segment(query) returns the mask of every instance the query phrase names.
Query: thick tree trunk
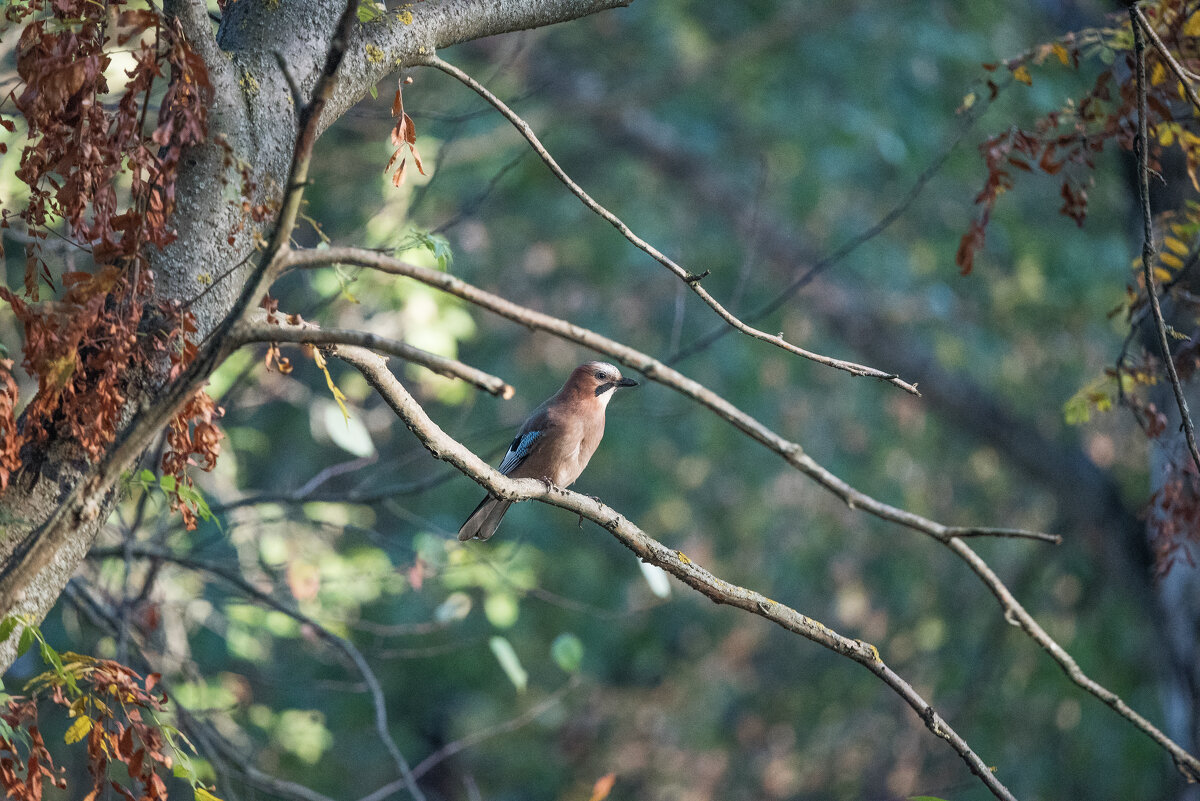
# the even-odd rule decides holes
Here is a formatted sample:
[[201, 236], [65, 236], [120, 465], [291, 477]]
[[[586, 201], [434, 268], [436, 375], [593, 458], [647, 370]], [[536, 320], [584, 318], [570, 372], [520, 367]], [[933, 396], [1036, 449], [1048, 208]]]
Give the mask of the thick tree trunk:
[[[323, 0], [242, 0], [229, 4], [215, 36], [203, 0], [167, 0], [165, 13], [178, 19], [193, 47], [204, 57], [213, 86], [207, 142], [184, 153], [176, 187], [177, 204], [172, 221], [179, 237], [164, 252], [151, 254], [157, 299], [186, 303], [196, 318], [199, 339], [216, 330], [229, 314], [255, 264], [255, 227], [244, 219], [240, 203], [228, 200], [242, 188], [242, 171], [258, 187], [253, 202], [277, 205], [284, 194], [298, 131], [298, 104], [307, 103], [322, 68], [343, 3]], [[628, 0], [440, 0], [357, 26], [337, 77], [334, 94], [320, 122], [324, 130], [388, 74], [440, 48], [484, 36], [549, 25], [629, 4]], [[77, 522], [46, 565], [27, 564], [27, 548], [44, 522], [81, 481], [93, 481], [90, 465], [70, 442], [54, 442], [26, 456], [25, 464], [0, 500], [0, 576], [19, 576], [21, 589], [0, 611], [0, 618], [16, 612], [40, 620], [52, 607], [113, 508], [118, 494], [107, 477], [74, 517]], [[161, 380], [136, 376], [128, 389], [128, 403], [122, 426], [128, 426], [137, 411], [159, 404], [167, 391]], [[0, 673], [7, 669], [15, 656], [15, 637], [0, 645]], [[133, 444], [136, 451], [148, 447], [156, 432]]]

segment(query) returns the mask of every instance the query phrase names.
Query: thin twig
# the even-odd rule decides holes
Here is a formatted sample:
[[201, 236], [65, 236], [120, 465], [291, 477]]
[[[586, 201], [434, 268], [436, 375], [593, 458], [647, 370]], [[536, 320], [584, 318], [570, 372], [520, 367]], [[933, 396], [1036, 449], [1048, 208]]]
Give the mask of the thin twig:
[[[985, 103], [980, 100], [967, 114], [950, 143], [920, 174], [903, 198], [870, 227], [858, 233], [834, 251], [802, 271], [776, 296], [745, 317], [746, 321], [757, 322], [783, 306], [787, 301], [821, 274], [847, 257], [864, 244], [881, 234], [907, 212], [927, 185], [940, 171], [980, 117]], [[673, 364], [706, 349], [725, 336], [730, 331], [726, 326], [708, 332], [681, 350], [673, 350], [667, 361]]]
[[1155, 48], [1175, 75], [1194, 108], [1200, 111], [1200, 98], [1191, 84], [1200, 78], [1186, 70], [1174, 57], [1145, 17], [1139, 6], [1132, 2], [1129, 6], [1130, 14], [1134, 21], [1132, 28], [1140, 27], [1150, 39]]
[[[160, 678], [159, 686], [176, 699], [171, 711], [179, 724], [179, 728], [191, 735], [191, 739], [202, 744], [201, 752], [219, 764], [230, 764], [253, 786], [284, 798], [294, 798], [300, 801], [332, 801], [328, 797], [318, 793], [305, 786], [267, 774], [250, 765], [244, 754], [228, 742], [225, 737], [212, 731], [211, 726], [197, 719], [188, 708], [179, 703], [168, 682]], [[90, 620], [92, 624], [115, 635], [120, 625], [116, 612], [97, 597], [90, 587], [73, 578], [64, 589], [64, 597]], [[151, 661], [144, 643], [137, 643], [143, 659], [148, 665]]]
[[[441, 234], [456, 226], [476, 211], [498, 186], [502, 179], [524, 159], [529, 151], [523, 149], [521, 153], [501, 167], [492, 177], [485, 188], [461, 206], [452, 217], [430, 230], [431, 235]], [[444, 147], [439, 154], [439, 159], [445, 158]]]
[[1057, 545], [1062, 543], [1062, 536], [1022, 529], [1007, 528], [977, 527], [952, 527], [945, 530], [946, 536], [953, 538], [983, 538], [987, 537], [1029, 539], [1046, 542]]
[[1181, 416], [1181, 422], [1195, 467], [1200, 471], [1200, 451], [1197, 447], [1194, 429], [1187, 403], [1177, 372], [1166, 331], [1166, 326], [1157, 293], [1152, 264], [1155, 253], [1149, 191], [1147, 100], [1145, 78], [1145, 46], [1141, 35], [1140, 12], [1135, 4], [1130, 4], [1129, 12], [1134, 40], [1138, 125], [1136, 148], [1140, 203], [1143, 227], [1143, 241], [1141, 254], [1145, 287], [1154, 317], [1159, 346]]
[[606, 355], [706, 407], [761, 444], [783, 457], [788, 463], [845, 502], [876, 517], [921, 532], [941, 542], [967, 563], [998, 601], [1006, 618], [1022, 629], [1049, 654], [1076, 685], [1103, 701], [1170, 753], [1182, 773], [1190, 779], [1200, 779], [1200, 762], [1117, 696], [1085, 675], [1073, 658], [1040, 625], [1016, 599], [996, 573], [960, 538], [952, 533], [969, 529], [951, 527], [884, 503], [850, 486], [807, 455], [798, 443], [787, 440], [722, 397], [651, 356], [569, 322], [524, 307], [480, 289], [446, 273], [406, 263], [372, 251], [344, 248], [334, 248], [317, 251], [295, 251], [288, 255], [287, 267], [310, 268], [336, 263], [353, 264], [411, 278], [441, 290], [535, 330], [541, 330]]
[[528, 123], [481, 84], [469, 75], [435, 55], [429, 54], [422, 57], [421, 63], [434, 67], [457, 79], [477, 93], [513, 124], [552, 172], [585, 206], [612, 225], [632, 244], [668, 269], [687, 285], [730, 326], [753, 338], [772, 344], [796, 355], [857, 376], [872, 377], [888, 382], [916, 396], [920, 395], [915, 386], [904, 381], [894, 374], [851, 362], [811, 352], [786, 341], [781, 335], [772, 335], [748, 325], [727, 309], [701, 286], [701, 280], [706, 273], [692, 274], [636, 234], [618, 217], [594, 199], [568, 175], [544, 147]]
[[404, 423], [437, 458], [451, 463], [494, 495], [509, 500], [536, 499], [563, 508], [599, 524], [643, 560], [664, 569], [717, 603], [729, 605], [751, 612], [862, 665], [878, 677], [918, 714], [929, 730], [947, 742], [998, 799], [1016, 799], [995, 774], [916, 690], [883, 662], [875, 646], [843, 636], [823, 624], [754, 591], [730, 583], [710, 573], [681, 552], [666, 547], [611, 508], [588, 496], [557, 488], [548, 488], [537, 479], [511, 479], [498, 472], [436, 425], [389, 370], [382, 357], [364, 349], [347, 346], [338, 348], [337, 356], [357, 368]]
[[362, 331], [339, 329], [322, 329], [308, 323], [297, 325], [244, 321], [230, 332], [230, 341], [239, 346], [255, 343], [286, 342], [325, 346], [343, 344], [360, 346], [391, 355], [422, 366], [438, 374], [465, 381], [480, 389], [503, 399], [511, 398], [516, 390], [502, 379], [459, 361], [428, 352], [402, 342]]
[[[537, 704], [514, 718], [484, 729], [469, 734], [444, 746], [413, 767], [414, 776], [420, 778], [446, 759], [468, 748], [493, 737], [520, 729], [535, 720], [547, 711], [561, 703], [562, 699], [579, 685], [578, 678], [572, 678], [568, 683]], [[400, 789], [398, 782], [392, 782], [359, 799], [359, 801], [382, 801]]]
[[[391, 735], [387, 720], [386, 701], [378, 679], [362, 654], [350, 641], [332, 632], [316, 620], [254, 586], [242, 577], [217, 564], [187, 556], [180, 556], [158, 548], [137, 544], [131, 549], [135, 555], [148, 558], [161, 559], [186, 568], [207, 573], [224, 581], [245, 595], [264, 605], [282, 613], [307, 626], [321, 639], [347, 657], [357, 668], [367, 686], [373, 702], [376, 732], [400, 771], [402, 784], [417, 801], [424, 801], [424, 796], [417, 785], [411, 769]], [[123, 550], [119, 549], [94, 549], [89, 558], [101, 559], [123, 554]]]
[[312, 502], [323, 502], [353, 504], [373, 504], [398, 496], [417, 494], [438, 486], [457, 476], [458, 472], [448, 471], [415, 481], [383, 488], [369, 492], [347, 491], [333, 491], [325, 493], [294, 491], [290, 492], [262, 493], [238, 499], [222, 504], [212, 504], [211, 509], [216, 515], [243, 507], [264, 504], [300, 504]]

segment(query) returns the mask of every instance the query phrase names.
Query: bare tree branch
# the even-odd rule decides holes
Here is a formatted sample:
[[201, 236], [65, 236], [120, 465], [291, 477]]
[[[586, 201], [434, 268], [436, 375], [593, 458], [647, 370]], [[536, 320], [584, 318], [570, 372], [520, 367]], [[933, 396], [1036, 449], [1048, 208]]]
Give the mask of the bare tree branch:
[[875, 646], [843, 636], [823, 624], [754, 591], [723, 581], [680, 552], [666, 547], [611, 508], [593, 498], [556, 487], [548, 488], [536, 479], [508, 479], [438, 427], [389, 370], [381, 356], [360, 348], [338, 345], [333, 354], [357, 368], [406, 425], [435, 457], [449, 462], [498, 497], [512, 500], [535, 499], [569, 510], [600, 525], [643, 560], [664, 569], [715, 602], [743, 609], [804, 637], [869, 669], [919, 715], [929, 730], [947, 742], [997, 799], [1016, 799], [969, 746], [909, 684], [883, 662]]
[[1133, 22], [1132, 28], [1140, 28], [1148, 36], [1155, 48], [1167, 64], [1180, 83], [1187, 97], [1197, 111], [1200, 111], [1200, 98], [1197, 94], [1192, 84], [1200, 78], [1187, 70], [1176, 60], [1157, 33], [1149, 23], [1139, 6], [1135, 3], [1130, 3], [1129, 8]]
[[772, 335], [748, 325], [727, 309], [700, 285], [708, 271], [698, 274], [690, 273], [656, 248], [637, 235], [618, 217], [596, 201], [563, 170], [545, 148], [526, 122], [502, 101], [469, 75], [433, 54], [429, 54], [419, 62], [434, 67], [452, 76], [476, 92], [512, 123], [559, 180], [588, 208], [617, 229], [628, 241], [665, 267], [688, 285], [718, 316], [735, 329], [751, 337], [774, 345], [786, 351], [821, 364], [848, 372], [854, 375], [881, 379], [915, 395], [920, 395], [916, 387], [895, 375], [873, 368], [811, 352], [786, 341], [781, 334]]
[[[419, 779], [443, 761], [468, 748], [493, 737], [520, 729], [562, 702], [563, 698], [579, 685], [578, 679], [574, 676], [567, 684], [557, 690], [549, 696], [514, 718], [469, 734], [442, 747], [413, 767], [413, 775]], [[359, 799], [359, 801], [382, 801], [402, 788], [398, 782], [392, 782]]]
[[361, 28], [353, 37], [347, 61], [347, 80], [337, 87], [321, 126], [321, 131], [367, 94], [368, 89], [400, 67], [410, 65], [414, 56], [434, 53], [439, 49], [482, 37], [548, 26], [631, 5], [632, 0], [495, 0], [428, 0], [420, 4], [403, 6], [398, 13], [391, 14]]
[[480, 389], [503, 399], [511, 399], [515, 390], [502, 379], [456, 360], [434, 354], [399, 341], [356, 330], [334, 329], [321, 329], [308, 322], [294, 326], [288, 323], [274, 324], [244, 321], [234, 328], [229, 339], [239, 346], [254, 343], [285, 342], [315, 345], [355, 345], [391, 355], [422, 366], [438, 374], [465, 381]]
[[[788, 440], [704, 386], [642, 352], [571, 323], [522, 307], [444, 273], [412, 265], [376, 252], [350, 248], [333, 248], [317, 251], [293, 251], [288, 258], [287, 267], [313, 267], [336, 263], [353, 264], [413, 278], [534, 329], [541, 330], [600, 352], [703, 405], [774, 452], [850, 506], [930, 536], [946, 546], [967, 564], [997, 599], [1007, 619], [1022, 629], [1057, 662], [1064, 673], [1078, 686], [1103, 701], [1169, 752], [1181, 772], [1191, 780], [1200, 779], [1200, 761], [1107, 689], [1086, 675], [1068, 652], [1059, 645], [1023, 607], [991, 567], [964, 542], [963, 532], [973, 531], [1001, 537], [1007, 529], [976, 529], [948, 526], [882, 502], [850, 486], [807, 455], [799, 444]], [[454, 465], [478, 480], [457, 462], [451, 460]]]
[[[260, 771], [237, 749], [207, 723], [200, 720], [186, 707], [179, 702], [169, 683], [160, 677], [159, 684], [174, 700], [171, 710], [181, 729], [201, 746], [201, 752], [219, 765], [231, 765], [250, 785], [284, 798], [293, 798], [302, 801], [333, 801], [305, 786]], [[64, 590], [64, 596], [97, 627], [116, 636], [123, 630], [125, 621], [86, 584], [76, 579], [68, 583]], [[153, 661], [142, 641], [137, 644], [145, 662]], [[154, 556], [153, 560], [156, 564], [162, 561]], [[393, 792], [404, 789], [401, 784]]]
[[1136, 142], [1139, 194], [1143, 227], [1143, 242], [1141, 252], [1145, 289], [1153, 313], [1159, 346], [1180, 413], [1187, 444], [1196, 468], [1200, 473], [1200, 451], [1197, 447], [1193, 423], [1172, 355], [1153, 271], [1153, 263], [1155, 251], [1149, 192], [1147, 109], [1144, 42], [1141, 35], [1144, 21], [1135, 3], [1128, 6], [1134, 42], [1138, 129]]
[[[403, 785], [417, 801], [423, 801], [424, 796], [417, 785], [411, 769], [392, 737], [388, 726], [385, 698], [377, 678], [360, 651], [348, 640], [332, 632], [316, 620], [254, 586], [242, 577], [217, 564], [187, 556], [178, 556], [163, 549], [136, 543], [130, 550], [133, 555], [166, 561], [194, 570], [204, 572], [221, 579], [257, 602], [282, 613], [311, 628], [319, 638], [340, 652], [354, 664], [364, 679], [373, 701], [376, 731], [401, 773]], [[95, 549], [88, 557], [97, 559], [123, 555], [126, 549]]]
[[[1048, 437], [1034, 423], [1011, 412], [994, 393], [963, 372], [946, 370], [929, 350], [913, 343], [884, 312], [893, 298], [885, 295], [865, 300], [863, 286], [846, 286], [830, 277], [807, 296], [805, 312], [858, 351], [890, 365], [922, 383], [925, 402], [945, 420], [1006, 455], [1022, 475], [1054, 491], [1066, 516], [1089, 528], [1128, 533], [1131, 537], [1097, 537], [1093, 539], [1117, 551], [1116, 542], [1130, 549], [1119, 556], [1138, 573], [1146, 566], [1143, 553], [1127, 543], [1141, 542], [1138, 516], [1124, 503], [1118, 485], [1077, 447]], [[710, 211], [723, 214], [738, 208], [745, 191], [698, 166], [704, 162], [668, 124], [640, 109], [624, 107], [611, 95], [589, 101], [559, 93], [554, 101], [590, 121], [591, 129], [626, 151], [638, 152], [646, 169], [659, 171]], [[763, 212], [756, 232], [765, 258], [788, 275], [803, 276], [806, 264], [819, 264], [823, 259], [794, 236], [793, 227], [784, 215]], [[744, 233], [749, 225], [744, 209], [730, 219]], [[673, 365], [682, 354], [675, 353], [664, 360]]]

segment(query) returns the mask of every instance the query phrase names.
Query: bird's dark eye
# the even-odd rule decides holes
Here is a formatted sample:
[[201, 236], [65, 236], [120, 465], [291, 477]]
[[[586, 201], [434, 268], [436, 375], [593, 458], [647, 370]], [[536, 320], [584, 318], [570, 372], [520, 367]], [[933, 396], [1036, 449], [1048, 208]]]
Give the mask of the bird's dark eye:
[[593, 376], [598, 380], [603, 381], [607, 381], [607, 374], [603, 371], [597, 371]]

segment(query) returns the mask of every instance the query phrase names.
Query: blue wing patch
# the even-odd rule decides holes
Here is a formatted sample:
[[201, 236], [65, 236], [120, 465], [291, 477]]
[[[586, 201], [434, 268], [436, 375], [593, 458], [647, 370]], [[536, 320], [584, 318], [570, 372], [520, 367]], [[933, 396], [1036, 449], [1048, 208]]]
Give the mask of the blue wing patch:
[[527, 458], [533, 445], [543, 432], [539, 431], [530, 431], [521, 436], [515, 437], [498, 468], [501, 473], [507, 475]]

